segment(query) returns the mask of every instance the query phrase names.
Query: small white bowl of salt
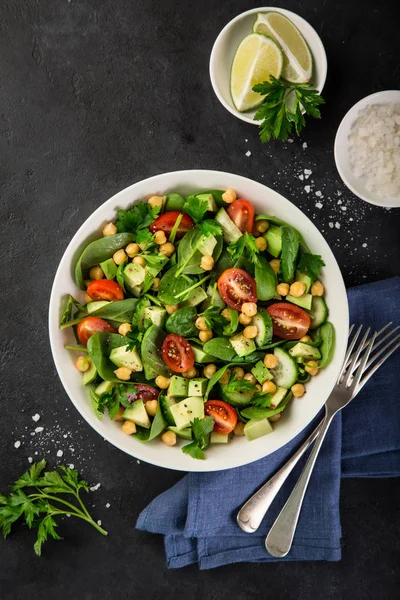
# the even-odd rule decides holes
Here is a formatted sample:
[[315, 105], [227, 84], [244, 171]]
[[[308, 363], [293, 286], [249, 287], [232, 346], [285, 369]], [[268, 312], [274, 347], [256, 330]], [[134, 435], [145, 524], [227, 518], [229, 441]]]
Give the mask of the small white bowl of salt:
[[334, 149], [335, 162], [339, 173], [343, 181], [350, 190], [360, 198], [374, 205], [393, 208], [400, 207], [400, 90], [389, 90], [375, 93], [362, 99], [350, 109], [343, 119], [338, 129], [335, 140]]

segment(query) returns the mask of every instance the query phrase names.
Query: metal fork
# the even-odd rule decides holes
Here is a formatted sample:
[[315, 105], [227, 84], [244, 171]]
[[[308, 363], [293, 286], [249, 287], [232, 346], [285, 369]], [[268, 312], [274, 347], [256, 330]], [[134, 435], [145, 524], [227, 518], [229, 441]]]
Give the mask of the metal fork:
[[[314, 430], [304, 443], [276, 474], [263, 485], [243, 506], [237, 516], [237, 521], [242, 530], [252, 534], [257, 530], [272, 502], [296, 464], [312, 443], [318, 436], [325, 421], [324, 419]], [[396, 349], [400, 347], [400, 341], [394, 346], [391, 345], [400, 338], [400, 333], [393, 337], [392, 336], [399, 329], [399, 325], [375, 343], [373, 341], [374, 351], [390, 338], [392, 338], [379, 352], [375, 352], [363, 369], [364, 377], [360, 380], [348, 402], [355, 397], [373, 374]], [[350, 375], [349, 368], [352, 364], [352, 371], [359, 367], [363, 359], [362, 352], [367, 346], [371, 344], [372, 338], [368, 338], [369, 330], [364, 338], [365, 342], [354, 354], [352, 351], [361, 330], [360, 327], [347, 351], [343, 367], [338, 380], [343, 382], [345, 374]], [[385, 332], [392, 323], [389, 323], [374, 335], [374, 341]], [[378, 363], [373, 364], [385, 351], [386, 353]], [[348, 333], [350, 337], [354, 327], [353, 325]], [[297, 518], [294, 526], [292, 539], [297, 522]], [[298, 510], [300, 512], [303, 497]], [[370, 346], [368, 352], [372, 351]], [[284, 556], [284, 553], [277, 556]], [[372, 368], [366, 372], [372, 365]]]

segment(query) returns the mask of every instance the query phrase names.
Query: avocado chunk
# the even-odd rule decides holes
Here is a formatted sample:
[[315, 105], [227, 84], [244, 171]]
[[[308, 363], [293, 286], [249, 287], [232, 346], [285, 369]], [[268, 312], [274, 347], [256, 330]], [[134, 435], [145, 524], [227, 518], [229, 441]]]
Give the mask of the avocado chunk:
[[171, 413], [175, 421], [176, 426], [180, 429], [182, 429], [189, 426], [192, 421], [196, 418], [203, 419], [204, 417], [204, 405], [203, 398], [199, 397], [189, 397], [170, 407]]
[[215, 212], [219, 209], [218, 208], [213, 195], [209, 193], [201, 193], [196, 195], [197, 198], [201, 201], [207, 201], [208, 207], [208, 211]]
[[168, 396], [187, 397], [191, 395], [188, 390], [189, 390], [189, 386], [188, 379], [175, 375], [170, 378], [170, 384], [168, 388]]
[[180, 429], [174, 426], [170, 426], [169, 425], [168, 430], [172, 431], [179, 437], [183, 439], [190, 440], [192, 440], [192, 431], [190, 427], [185, 427], [187, 428]]
[[298, 281], [303, 283], [307, 286], [306, 287], [305, 293], [309, 293], [312, 283], [312, 281], [310, 277], [306, 274], [299, 271], [296, 271], [295, 281]]
[[109, 358], [117, 367], [126, 367], [134, 371], [142, 371], [143, 367], [142, 362], [138, 353], [135, 349], [131, 350], [127, 350], [128, 345], [118, 347], [111, 350]]
[[88, 358], [89, 366], [88, 370], [86, 370], [83, 374], [83, 384], [86, 385], [93, 382], [97, 375], [97, 371], [96, 367], [93, 362], [90, 358]]
[[186, 199], [178, 193], [173, 192], [163, 197], [165, 211], [181, 211], [186, 201]]
[[241, 333], [240, 333], [228, 339], [230, 342], [238, 356], [244, 357], [250, 354], [256, 350], [255, 342], [251, 339], [247, 338]]
[[100, 264], [105, 276], [108, 280], [113, 280], [116, 276], [118, 267], [117, 266], [113, 259], [114, 258], [110, 258], [105, 261], [101, 263]]
[[299, 342], [293, 347], [289, 351], [290, 355], [296, 358], [300, 357], [306, 359], [321, 359], [321, 354], [319, 349], [306, 343]]
[[307, 310], [311, 310], [312, 301], [312, 297], [313, 298], [311, 294], [306, 294], [306, 293], [299, 297], [291, 296], [293, 295], [289, 294], [286, 296], [286, 300], [289, 302]]
[[273, 409], [277, 408], [277, 407], [282, 401], [286, 396], [288, 392], [288, 389], [283, 387], [278, 387], [276, 391], [271, 398], [270, 404], [270, 408]]
[[127, 408], [122, 415], [124, 419], [132, 421], [136, 424], [147, 429], [149, 429], [151, 425], [143, 400], [140, 399], [133, 402], [131, 406]]
[[164, 308], [156, 306], [149, 306], [144, 309], [144, 320], [149, 319], [153, 324], [157, 325], [162, 328], [165, 324], [167, 312]]
[[188, 299], [180, 303], [179, 307], [196, 306], [202, 302], [206, 299], [207, 299], [207, 295], [205, 291], [200, 287], [193, 289], [188, 298]]
[[111, 391], [115, 385], [115, 383], [107, 381], [102, 381], [95, 389], [95, 394], [99, 396], [103, 393], [105, 393]]
[[273, 432], [272, 426], [267, 418], [262, 419], [253, 419], [247, 422], [244, 428], [244, 432], [246, 437], [248, 441], [252, 441], [261, 437], [265, 435]]
[[190, 380], [189, 381], [188, 392], [188, 396], [199, 396], [203, 397], [206, 391], [208, 380], [207, 378], [195, 378]]
[[225, 209], [221, 208], [216, 215], [215, 219], [219, 224], [221, 226], [225, 243], [230, 243], [236, 241], [243, 235], [241, 231], [231, 219]]
[[145, 268], [140, 265], [136, 263], [129, 263], [125, 268], [123, 273], [124, 275], [124, 281], [126, 286], [131, 293], [136, 289], [143, 284], [145, 277]]
[[263, 237], [267, 240], [267, 248], [269, 253], [276, 258], [280, 255], [282, 248], [281, 229], [280, 227], [270, 223], [269, 227]]
[[229, 434], [221, 434], [214, 431], [212, 431], [210, 437], [210, 443], [228, 443], [229, 439]]
[[260, 384], [262, 384], [266, 381], [272, 379], [273, 377], [268, 368], [264, 365], [262, 361], [258, 361], [255, 366], [251, 369], [251, 372]]
[[88, 313], [89, 314], [90, 314], [111, 303], [107, 301], [95, 301], [93, 302], [89, 302], [86, 306]]
[[196, 364], [197, 363], [201, 363], [199, 364], [212, 362], [214, 361], [216, 357], [206, 353], [201, 346], [199, 346], [191, 342], [191, 346], [193, 350]]

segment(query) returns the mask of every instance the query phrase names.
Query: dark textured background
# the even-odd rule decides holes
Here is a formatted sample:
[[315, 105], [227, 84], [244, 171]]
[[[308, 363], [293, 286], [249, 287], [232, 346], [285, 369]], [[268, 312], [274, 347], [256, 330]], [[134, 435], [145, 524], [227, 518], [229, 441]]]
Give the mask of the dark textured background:
[[[227, 21], [254, 4], [248, 1], [110, 0], [2, 0], [0, 7], [0, 49], [1, 255], [2, 407], [0, 423], [0, 489], [4, 489], [28, 464], [28, 457], [47, 457], [52, 466], [61, 462], [74, 463], [92, 484], [101, 483], [100, 489], [92, 494], [89, 505], [111, 534], [106, 540], [90, 528], [72, 521], [59, 527], [66, 540], [48, 543], [40, 560], [32, 555], [33, 534], [20, 527], [6, 543], [0, 542], [0, 597], [4, 600], [24, 598], [62, 599], [121, 598], [236, 598], [240, 600], [265, 595], [276, 598], [315, 598], [390, 599], [398, 596], [400, 549], [398, 533], [399, 482], [392, 480], [346, 480], [342, 487], [343, 560], [339, 563], [240, 565], [199, 573], [195, 567], [169, 573], [165, 567], [162, 539], [133, 529], [138, 513], [156, 494], [170, 487], [181, 475], [136, 462], [105, 442], [82, 421], [68, 399], [56, 375], [49, 348], [47, 330], [48, 298], [56, 267], [72, 235], [95, 208], [119, 190], [140, 179], [166, 171], [187, 168], [211, 168], [235, 172], [262, 181], [283, 193], [315, 220], [335, 252], [348, 286], [399, 274], [399, 211], [371, 207], [351, 195], [340, 181], [335, 168], [332, 151], [335, 132], [343, 115], [357, 100], [372, 92], [400, 87], [398, 27], [393, 13], [397, 2], [299, 1], [280, 1], [280, 6], [297, 11], [317, 29], [325, 44], [329, 65], [322, 122], [310, 122], [302, 139], [284, 144], [277, 142], [262, 146], [257, 139], [257, 129], [234, 118], [219, 104], [211, 89], [207, 65], [213, 41]], [[314, 172], [308, 181], [301, 181], [298, 176], [305, 167]], [[316, 208], [315, 190], [323, 192], [322, 208]], [[42, 417], [37, 424], [30, 418], [37, 413]], [[307, 183], [313, 187], [308, 195], [303, 187]], [[42, 433], [34, 433], [37, 426], [45, 427]]]

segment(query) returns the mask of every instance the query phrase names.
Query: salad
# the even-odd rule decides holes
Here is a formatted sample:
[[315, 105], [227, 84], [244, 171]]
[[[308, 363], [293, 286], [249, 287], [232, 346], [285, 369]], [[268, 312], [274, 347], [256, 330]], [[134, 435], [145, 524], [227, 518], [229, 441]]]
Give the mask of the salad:
[[182, 438], [182, 451], [197, 459], [203, 459], [208, 444], [227, 444], [234, 436], [245, 436], [250, 441], [270, 433], [291, 399], [304, 397], [306, 382], [331, 362], [334, 349], [334, 329], [329, 320], [320, 273], [324, 263], [321, 256], [312, 254], [298, 230], [273, 215], [256, 214], [252, 202], [237, 197], [234, 189], [195, 192], [186, 198], [176, 192], [135, 203], [129, 210], [118, 210], [116, 220], [105, 225], [100, 238], [88, 244], [74, 266], [77, 287], [84, 292], [84, 302], [69, 296], [60, 321], [60, 329], [73, 327], [77, 345], [65, 345], [68, 350], [80, 353], [75, 362], [99, 420], [106, 413], [121, 425], [121, 431], [145, 443], [160, 437], [166, 446], [173, 446]]

